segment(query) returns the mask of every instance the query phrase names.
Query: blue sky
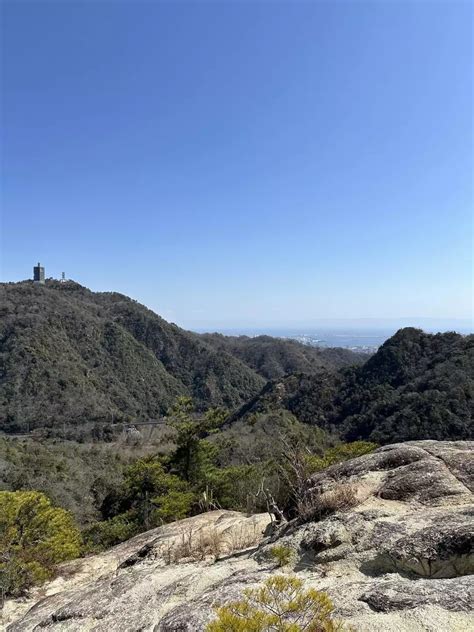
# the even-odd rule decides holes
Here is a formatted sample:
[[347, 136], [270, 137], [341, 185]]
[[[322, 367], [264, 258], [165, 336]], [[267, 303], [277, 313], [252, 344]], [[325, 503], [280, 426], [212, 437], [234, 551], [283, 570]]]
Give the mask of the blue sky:
[[318, 319], [427, 317], [468, 319], [472, 313], [472, 5], [467, 2], [173, 2], [8, 2], [3, 2], [3, 98], [2, 279], [27, 279], [36, 260], [45, 264], [47, 276], [66, 275], [95, 290], [116, 290], [131, 296], [185, 327], [270, 327], [314, 323]]

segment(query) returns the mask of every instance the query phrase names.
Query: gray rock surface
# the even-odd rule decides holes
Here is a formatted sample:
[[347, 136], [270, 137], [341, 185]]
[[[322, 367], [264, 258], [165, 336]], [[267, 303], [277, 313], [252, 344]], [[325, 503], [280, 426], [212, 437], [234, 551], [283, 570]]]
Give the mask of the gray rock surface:
[[361, 595], [359, 599], [368, 604], [375, 612], [385, 612], [396, 611], [434, 604], [447, 610], [468, 613], [472, 612], [474, 599], [473, 584], [471, 578], [459, 578], [461, 579], [431, 580], [419, 580], [415, 582], [399, 579], [390, 580], [373, 586]]
[[[341, 485], [352, 484], [357, 494], [358, 504], [350, 509], [332, 514], [317, 522], [286, 524], [256, 547], [244, 549], [261, 539], [268, 522], [268, 516], [246, 517], [235, 512], [211, 512], [140, 535], [102, 555], [93, 556], [64, 566], [62, 576], [44, 587], [33, 592], [29, 601], [7, 602], [3, 616], [7, 632], [53, 631], [88, 632], [187, 632], [204, 630], [218, 604], [239, 598], [246, 587], [255, 586], [274, 573], [296, 573], [307, 585], [328, 592], [334, 603], [337, 614], [359, 631], [394, 632], [424, 630], [452, 632], [472, 629], [474, 596], [473, 555], [473, 482], [474, 442], [419, 441], [383, 447], [370, 454], [333, 466], [311, 478], [307, 485], [313, 494], [331, 492]], [[197, 561], [191, 557], [169, 564], [169, 549], [179, 544], [191, 530], [199, 539], [206, 529], [221, 532], [219, 559], [208, 556]], [[268, 553], [275, 541], [293, 548], [295, 556], [291, 567], [277, 570]]]

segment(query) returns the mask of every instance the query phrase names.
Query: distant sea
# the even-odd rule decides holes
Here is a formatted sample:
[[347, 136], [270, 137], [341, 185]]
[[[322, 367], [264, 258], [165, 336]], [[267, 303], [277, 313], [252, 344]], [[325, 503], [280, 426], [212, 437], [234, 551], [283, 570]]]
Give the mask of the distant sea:
[[[340, 347], [369, 353], [373, 352], [398, 330], [399, 326], [386, 327], [388, 328], [350, 327], [288, 328], [260, 328], [256, 329], [246, 328], [220, 329], [220, 334], [237, 336], [242, 335], [251, 337], [265, 335], [293, 339], [312, 346], [327, 347]], [[462, 334], [470, 334], [472, 329], [465, 326], [460, 327], [456, 322], [457, 326], [449, 327], [430, 327], [426, 326], [420, 327], [425, 331], [432, 333], [443, 331], [457, 331]]]
[[375, 351], [386, 340], [395, 333], [396, 330], [360, 330], [356, 329], [338, 330], [319, 328], [321, 329], [277, 329], [255, 330], [231, 330], [221, 331], [226, 335], [244, 335], [252, 337], [262, 335], [267, 335], [276, 337], [293, 339], [308, 345], [322, 347], [341, 347], [356, 350], [364, 350], [368, 352]]

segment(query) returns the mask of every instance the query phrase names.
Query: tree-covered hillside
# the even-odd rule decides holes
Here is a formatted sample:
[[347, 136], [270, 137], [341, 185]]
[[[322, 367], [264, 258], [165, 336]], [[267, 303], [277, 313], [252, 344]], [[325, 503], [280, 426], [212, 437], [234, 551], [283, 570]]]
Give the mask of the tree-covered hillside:
[[259, 395], [242, 407], [232, 420], [249, 419], [255, 415], [282, 408], [288, 410], [300, 420], [337, 433], [345, 440], [369, 439], [378, 443], [386, 443], [415, 439], [464, 439], [473, 437], [474, 387], [474, 335], [464, 337], [456, 333], [428, 334], [414, 328], [406, 328], [399, 331], [391, 338], [362, 366], [342, 369], [335, 374], [325, 371], [315, 374], [296, 374], [267, 384]]
[[0, 430], [19, 431], [62, 423], [80, 423], [84, 421], [122, 421], [139, 418], [155, 418], [164, 413], [180, 394], [192, 395], [201, 407], [222, 406], [233, 409], [257, 393], [264, 384], [264, 379], [233, 356], [216, 350], [198, 336], [167, 322], [140, 304], [122, 295], [113, 293], [94, 293], [77, 284], [49, 281], [42, 287], [29, 282], [2, 284], [0, 316]]
[[49, 281], [42, 287], [29, 282], [1, 285], [0, 332], [0, 431], [24, 432], [34, 428], [124, 422], [161, 417], [181, 394], [191, 396], [200, 410], [218, 406], [237, 412], [230, 420], [244, 419], [261, 412], [287, 410], [301, 421], [334, 432], [346, 440], [367, 439], [380, 443], [421, 438], [466, 438], [472, 436], [474, 353], [474, 338], [452, 333], [432, 335], [410, 328], [400, 330], [363, 364], [359, 355], [339, 349], [317, 350], [292, 341], [263, 336], [254, 338], [194, 334], [169, 323], [139, 303], [117, 293], [94, 293], [76, 283]]
[[319, 366], [335, 367], [361, 361], [357, 354], [335, 349], [321, 354], [298, 343], [265, 337], [255, 341], [228, 340], [223, 336], [201, 336], [169, 323], [136, 301], [117, 293], [95, 293], [73, 282], [61, 283], [49, 280], [42, 286], [29, 282], [1, 284], [0, 331], [0, 430], [23, 432], [38, 427], [53, 427], [59, 424], [80, 424], [86, 422], [116, 422], [160, 417], [180, 395], [191, 395], [201, 409], [219, 405], [233, 411], [260, 391], [268, 377], [298, 370], [312, 370]]
[[341, 350], [331, 350], [325, 355], [296, 343], [267, 337], [259, 341], [243, 345], [232, 339], [227, 343], [224, 336], [200, 336], [167, 322], [146, 307], [119, 293], [95, 293], [74, 282], [62, 283], [49, 279], [43, 287], [29, 282], [1, 284], [0, 331], [0, 430], [22, 432], [38, 427], [53, 427], [59, 424], [80, 424], [84, 422], [117, 422], [160, 417], [180, 394], [190, 395], [202, 409], [220, 405], [233, 411], [260, 391], [268, 377], [299, 369], [324, 365], [330, 367], [360, 361], [359, 355]]
[[226, 336], [217, 333], [201, 335], [206, 341], [217, 349], [230, 353], [252, 368], [266, 379], [276, 379], [288, 374], [301, 372], [308, 373], [318, 372], [323, 368], [330, 368], [337, 369], [348, 366], [362, 364], [368, 359], [367, 354], [354, 352], [343, 348], [320, 348], [304, 345], [294, 340], [279, 338], [263, 335], [254, 337], [242, 336]]

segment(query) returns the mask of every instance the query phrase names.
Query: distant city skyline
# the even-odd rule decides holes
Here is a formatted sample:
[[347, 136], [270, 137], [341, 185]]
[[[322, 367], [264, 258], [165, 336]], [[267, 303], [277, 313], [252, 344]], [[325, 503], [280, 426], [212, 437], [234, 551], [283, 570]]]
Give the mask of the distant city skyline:
[[7, 1], [2, 4], [2, 106], [3, 116], [1, 277], [5, 282], [31, 278], [32, 268], [39, 260], [49, 276], [66, 276], [96, 291], [119, 291], [139, 301], [169, 320], [190, 329], [309, 327], [314, 322], [373, 318], [379, 325], [389, 319], [414, 324], [430, 317], [438, 322], [473, 322], [472, 137], [472, 5], [468, 3], [329, 3], [257, 2], [235, 3], [44, 3]]

